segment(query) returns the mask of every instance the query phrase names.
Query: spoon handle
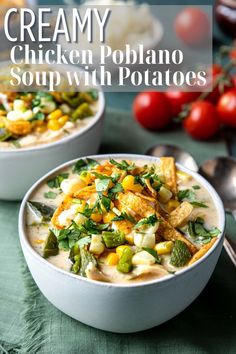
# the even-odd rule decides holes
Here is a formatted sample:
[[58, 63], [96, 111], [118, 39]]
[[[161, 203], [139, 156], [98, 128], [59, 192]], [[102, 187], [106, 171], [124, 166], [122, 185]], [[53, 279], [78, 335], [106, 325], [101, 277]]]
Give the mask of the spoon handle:
[[227, 237], [225, 237], [224, 242], [224, 247], [228, 255], [235, 266], [236, 266], [236, 253], [234, 249], [232, 244], [229, 241]]
[[[224, 243], [224, 247], [229, 256], [236, 267], [236, 245], [226, 237], [225, 236]], [[235, 221], [236, 221], [236, 210], [233, 210], [232, 213], [232, 215]]]

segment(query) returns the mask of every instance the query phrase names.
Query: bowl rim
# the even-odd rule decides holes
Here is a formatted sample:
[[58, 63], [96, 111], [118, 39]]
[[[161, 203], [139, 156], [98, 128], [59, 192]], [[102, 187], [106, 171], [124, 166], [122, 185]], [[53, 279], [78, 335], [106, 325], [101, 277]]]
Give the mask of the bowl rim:
[[[40, 151], [42, 151], [56, 147], [57, 145], [61, 145], [66, 144], [71, 140], [75, 139], [85, 134], [90, 130], [94, 128], [97, 124], [103, 117], [105, 110], [105, 96], [103, 91], [100, 85], [95, 86], [99, 93], [98, 101], [97, 99], [98, 105], [98, 109], [93, 117], [91, 117], [91, 122], [87, 125], [84, 127], [78, 130], [77, 132], [71, 133], [62, 138], [49, 143], [40, 144], [35, 146], [22, 148], [18, 149], [13, 149], [5, 150], [0, 148], [0, 158], [1, 156], [12, 155], [17, 154], [18, 157], [22, 152], [23, 154], [30, 153]], [[82, 67], [77, 67], [78, 70], [83, 71], [84, 71]]]
[[[62, 164], [49, 172], [39, 179], [27, 192], [21, 204], [18, 219], [18, 231], [22, 249], [25, 247], [33, 257], [45, 266], [46, 266], [53, 271], [71, 279], [77, 279], [77, 281], [85, 282], [94, 285], [106, 287], [123, 288], [150, 286], [157, 284], [164, 284], [177, 277], [179, 278], [197, 267], [202, 263], [204, 263], [209, 256], [215, 251], [221, 241], [224, 237], [225, 229], [225, 211], [221, 200], [218, 194], [211, 184], [203, 177], [198, 173], [190, 170], [177, 163], [176, 165], [180, 170], [189, 174], [207, 190], [213, 200], [218, 215], [219, 227], [222, 233], [217, 238], [217, 240], [208, 252], [202, 257], [191, 265], [178, 271], [173, 274], [166, 275], [166, 276], [148, 281], [144, 281], [131, 284], [123, 283], [108, 283], [90, 279], [71, 273], [56, 266], [46, 260], [34, 250], [29, 241], [25, 229], [26, 229], [25, 220], [25, 213], [28, 199], [34, 191], [50, 177], [54, 174], [73, 165], [78, 159], [75, 159]], [[160, 158], [145, 155], [124, 153], [118, 154], [104, 154], [79, 157], [79, 159], [83, 159], [90, 158], [100, 160], [114, 158], [143, 160], [152, 163], [160, 161]]]

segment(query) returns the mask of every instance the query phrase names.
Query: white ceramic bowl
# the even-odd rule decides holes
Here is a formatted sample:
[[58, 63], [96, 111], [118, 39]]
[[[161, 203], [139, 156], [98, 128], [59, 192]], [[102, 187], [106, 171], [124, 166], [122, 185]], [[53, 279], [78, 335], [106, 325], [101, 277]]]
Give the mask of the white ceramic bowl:
[[0, 179], [0, 199], [5, 200], [18, 200], [22, 199], [24, 195], [33, 183], [34, 183], [43, 175], [53, 168], [69, 160], [74, 159], [80, 156], [93, 154], [97, 153], [99, 147], [101, 142], [102, 128], [105, 112], [105, 100], [103, 92], [99, 90], [98, 110], [89, 124], [78, 131], [52, 143], [39, 145], [35, 147], [25, 148], [20, 148], [16, 150], [0, 150], [0, 164], [1, 168]]
[[[31, 246], [26, 236], [25, 221], [26, 204], [37, 187], [48, 179], [51, 174], [57, 172], [63, 168], [71, 165], [76, 161], [71, 161], [52, 171], [38, 181], [27, 193], [22, 203], [19, 216], [19, 231], [21, 244], [25, 258], [31, 273], [40, 290], [51, 303], [66, 314], [88, 325], [107, 331], [122, 333], [141, 331], [158, 325], [170, 319], [185, 309], [200, 293], [206, 285], [214, 269], [222, 248], [225, 224], [225, 215], [222, 203], [218, 195], [211, 185], [202, 177], [198, 174], [180, 166], [178, 168], [190, 174], [203, 186], [207, 189], [214, 201], [219, 219], [219, 227], [222, 232], [218, 239], [207, 254], [191, 266], [160, 279], [128, 285], [122, 284], [103, 283], [87, 279], [62, 270], [51, 264], [40, 256]], [[136, 155], [102, 155], [91, 157], [97, 159], [113, 157], [133, 160], [142, 159], [154, 162], [158, 158]]]

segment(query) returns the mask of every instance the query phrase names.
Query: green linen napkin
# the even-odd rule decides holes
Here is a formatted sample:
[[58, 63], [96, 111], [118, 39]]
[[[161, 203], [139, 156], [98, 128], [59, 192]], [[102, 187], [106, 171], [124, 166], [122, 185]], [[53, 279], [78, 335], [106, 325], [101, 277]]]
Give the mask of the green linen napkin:
[[[116, 334], [105, 332], [89, 327], [70, 318], [62, 313], [50, 304], [39, 291], [26, 267], [19, 243], [17, 228], [17, 217], [20, 203], [0, 202], [0, 252], [0, 353], [55, 354], [98, 354], [102, 353], [119, 354], [186, 353], [235, 353], [236, 349], [235, 329], [236, 297], [235, 269], [224, 250], [212, 277], [203, 293], [185, 311], [163, 325], [141, 333], [133, 334]], [[145, 131], [136, 125], [128, 113], [116, 112], [107, 112], [101, 153], [118, 152], [143, 153], [155, 142], [165, 142], [182, 146], [191, 152], [198, 162], [217, 155], [226, 155], [226, 146], [220, 141], [209, 143], [197, 143], [192, 141], [180, 131], [169, 131], [157, 134]], [[235, 228], [232, 218], [228, 217], [227, 228], [227, 233], [233, 237]]]

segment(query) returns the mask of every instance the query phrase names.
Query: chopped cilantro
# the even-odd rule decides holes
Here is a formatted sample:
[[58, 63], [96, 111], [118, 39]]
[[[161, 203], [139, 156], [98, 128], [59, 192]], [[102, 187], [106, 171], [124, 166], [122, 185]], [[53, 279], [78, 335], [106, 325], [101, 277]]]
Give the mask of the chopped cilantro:
[[155, 225], [155, 224], [158, 220], [157, 216], [154, 214], [146, 218], [141, 219], [134, 227], [136, 229], [144, 225], [153, 225], [151, 226]]
[[47, 181], [47, 185], [51, 188], [60, 188], [61, 184], [63, 180], [68, 178], [69, 176], [69, 174], [67, 173], [62, 173], [58, 175]]
[[120, 215], [113, 218], [112, 221], [118, 221], [127, 220], [133, 223], [136, 223], [136, 221], [131, 215], [126, 213], [127, 212], [122, 212]]
[[58, 194], [51, 191], [47, 192], [45, 192], [44, 195], [45, 198], [48, 199], [56, 199], [56, 198]]
[[196, 200], [196, 194], [193, 190], [187, 189], [183, 190], [180, 190], [177, 195], [179, 201], [181, 202], [185, 200], [189, 201], [194, 207], [204, 208], [208, 208], [208, 206], [204, 203]]
[[79, 159], [73, 167], [73, 170], [72, 170], [74, 174], [79, 174], [83, 171], [91, 170], [91, 169], [97, 165], [98, 165], [98, 163], [97, 161], [93, 159], [88, 158], [86, 159]]
[[134, 163], [130, 164], [125, 160], [122, 160], [120, 163], [114, 160], [115, 159], [110, 159], [110, 163], [122, 170], [126, 171], [130, 171], [135, 169], [136, 167], [136, 165]]
[[204, 226], [204, 221], [202, 218], [198, 217], [195, 221], [189, 221], [188, 224], [187, 230], [189, 235], [193, 238], [194, 242], [200, 243], [204, 244], [210, 242], [213, 237], [217, 237], [220, 233], [220, 231], [219, 229], [215, 227], [209, 230], [207, 230]]
[[198, 190], [202, 188], [198, 185], [194, 185], [192, 187], [194, 190]]
[[96, 189], [97, 192], [102, 192], [107, 190], [109, 186], [110, 180], [111, 179], [107, 179], [107, 178], [105, 179], [100, 179], [95, 181]]

